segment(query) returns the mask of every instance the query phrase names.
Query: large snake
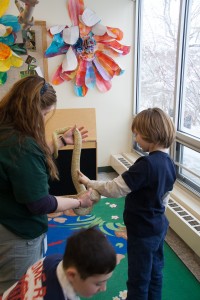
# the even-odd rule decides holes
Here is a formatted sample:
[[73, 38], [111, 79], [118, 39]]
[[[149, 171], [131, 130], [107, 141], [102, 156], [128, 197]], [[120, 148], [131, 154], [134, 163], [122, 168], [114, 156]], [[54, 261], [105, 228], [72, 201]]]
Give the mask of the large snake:
[[[77, 192], [77, 195], [71, 196], [62, 196], [65, 197], [70, 197], [77, 198], [82, 194], [86, 192], [86, 190], [85, 186], [78, 181], [78, 172], [80, 169], [80, 160], [82, 144], [82, 137], [80, 132], [77, 127], [76, 129], [75, 127], [74, 134], [74, 147], [72, 155], [71, 169], [71, 173], [72, 181]], [[58, 156], [58, 143], [57, 143], [59, 135], [63, 134], [71, 128], [68, 127], [63, 127], [65, 128], [58, 129], [53, 132], [52, 136], [54, 147], [54, 157], [57, 158]], [[93, 207], [85, 208], [80, 207], [73, 209], [76, 215], [85, 215], [90, 213]], [[99, 201], [100, 199], [100, 195], [96, 190], [92, 190], [91, 196], [91, 200], [95, 203]]]

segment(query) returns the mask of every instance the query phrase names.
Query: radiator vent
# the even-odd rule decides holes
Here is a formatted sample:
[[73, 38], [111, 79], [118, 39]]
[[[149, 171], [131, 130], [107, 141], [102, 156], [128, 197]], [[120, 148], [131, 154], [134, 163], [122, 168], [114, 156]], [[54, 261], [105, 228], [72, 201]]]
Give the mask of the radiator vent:
[[174, 200], [170, 199], [168, 205], [171, 209], [175, 211], [175, 213], [179, 215], [184, 221], [185, 222], [194, 229], [195, 232], [196, 230], [200, 237], [200, 222], [192, 215], [181, 206], [177, 203]]
[[189, 212], [177, 202], [175, 200], [170, 198], [166, 212], [167, 217], [170, 223], [170, 227], [178, 234], [187, 245], [189, 245], [192, 250], [199, 256], [200, 256], [200, 221], [197, 219]]
[[128, 160], [124, 157], [124, 156], [120, 154], [115, 154], [117, 155], [111, 155], [111, 165], [114, 170], [119, 174], [121, 174], [127, 170], [128, 170], [128, 168], [133, 164]]
[[118, 160], [120, 162], [128, 169], [131, 165], [130, 162], [129, 162], [123, 157], [119, 157]]

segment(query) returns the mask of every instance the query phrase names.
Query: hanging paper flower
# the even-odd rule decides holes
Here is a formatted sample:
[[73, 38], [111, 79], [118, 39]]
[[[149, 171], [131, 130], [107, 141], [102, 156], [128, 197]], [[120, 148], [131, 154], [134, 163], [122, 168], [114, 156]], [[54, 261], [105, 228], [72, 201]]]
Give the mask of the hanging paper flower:
[[15, 46], [16, 34], [21, 28], [21, 27], [16, 16], [10, 15], [6, 15], [2, 16], [5, 12], [7, 9], [9, 5], [9, 0], [0, 0], [0, 85], [4, 84], [6, 82], [7, 78], [7, 72], [10, 68], [11, 67], [20, 67], [23, 63], [23, 59], [16, 54], [13, 50]]
[[21, 57], [20, 57], [12, 51], [10, 47], [5, 44], [4, 44], [0, 42], [0, 71], [3, 72], [7, 72], [10, 68], [11, 66], [15, 67], [19, 67], [22, 65], [22, 61]]
[[97, 14], [88, 8], [84, 9], [84, 0], [68, 0], [68, 10], [72, 25], [71, 27], [65, 26], [54, 26], [49, 29], [49, 33], [53, 37], [52, 42], [48, 49], [45, 52], [45, 57], [51, 57], [62, 54], [65, 54], [64, 60], [57, 70], [53, 77], [52, 82], [53, 84], [57, 85], [65, 81], [73, 80], [74, 82], [75, 92], [77, 96], [85, 96], [88, 90], [96, 85], [100, 92], [107, 92], [111, 87], [111, 81], [114, 76], [121, 75], [124, 71], [119, 66], [110, 56], [115, 56], [115, 57], [128, 54], [131, 47], [122, 45], [118, 41], [123, 38], [123, 32], [119, 29], [106, 26], [100, 24], [100, 19]]

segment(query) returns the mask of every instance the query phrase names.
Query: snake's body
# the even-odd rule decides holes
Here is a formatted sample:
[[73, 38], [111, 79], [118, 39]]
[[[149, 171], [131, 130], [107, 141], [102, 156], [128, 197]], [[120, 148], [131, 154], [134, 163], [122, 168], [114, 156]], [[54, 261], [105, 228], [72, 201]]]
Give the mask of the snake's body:
[[[72, 181], [77, 192], [77, 195], [71, 196], [69, 197], [78, 198], [81, 194], [86, 192], [86, 190], [85, 186], [78, 181], [78, 172], [80, 169], [80, 162], [82, 143], [82, 137], [80, 131], [76, 128], [75, 127], [74, 134], [74, 147], [72, 155], [71, 169], [71, 173]], [[64, 133], [70, 129], [71, 128], [64, 128], [55, 130], [52, 136], [55, 150], [54, 155], [56, 159], [58, 155], [58, 143], [57, 145], [58, 135], [59, 135]], [[93, 207], [85, 208], [79, 207], [81, 208], [75, 208], [74, 211], [77, 215], [85, 215], [90, 213]], [[91, 200], [95, 203], [99, 201], [100, 199], [100, 195], [97, 191], [93, 190], [91, 194]]]

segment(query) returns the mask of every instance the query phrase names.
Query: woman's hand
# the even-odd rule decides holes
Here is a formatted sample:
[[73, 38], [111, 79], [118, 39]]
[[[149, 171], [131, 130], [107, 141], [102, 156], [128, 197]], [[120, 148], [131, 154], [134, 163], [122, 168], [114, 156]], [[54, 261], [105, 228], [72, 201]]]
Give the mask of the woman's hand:
[[80, 171], [76, 171], [78, 172], [78, 179], [79, 183], [81, 183], [85, 185], [87, 188], [87, 185], [90, 179], [86, 176]]
[[[74, 145], [74, 131], [76, 128], [76, 124], [75, 126], [71, 128], [62, 135], [61, 134], [62, 140], [61, 138], [57, 138], [57, 148], [60, 149], [67, 145]], [[78, 128], [82, 137], [82, 142], [85, 142], [85, 140], [88, 136], [88, 131], [83, 129], [85, 128], [83, 126]], [[48, 143], [49, 148], [52, 154], [55, 153], [55, 146], [52, 139], [52, 141]]]
[[94, 203], [91, 199], [91, 197], [92, 189], [90, 188], [87, 190], [82, 194], [78, 197], [78, 199], [80, 202], [81, 203], [80, 207], [85, 208], [91, 207]]
[[55, 197], [57, 201], [57, 208], [55, 212], [53, 213], [62, 212], [69, 209], [73, 209], [81, 207], [84, 208], [91, 207], [94, 203], [95, 202], [91, 200], [91, 197], [92, 189], [90, 188], [79, 195], [78, 198], [65, 198], [61, 196], [55, 196]]
[[[74, 131], [76, 128], [76, 124], [75, 126], [71, 128], [62, 135], [62, 136], [64, 139], [67, 145], [73, 145], [74, 143]], [[85, 128], [83, 127], [79, 127], [78, 130], [80, 131], [82, 138], [82, 142], [85, 142], [85, 140], [88, 136], [88, 131], [83, 129]]]

